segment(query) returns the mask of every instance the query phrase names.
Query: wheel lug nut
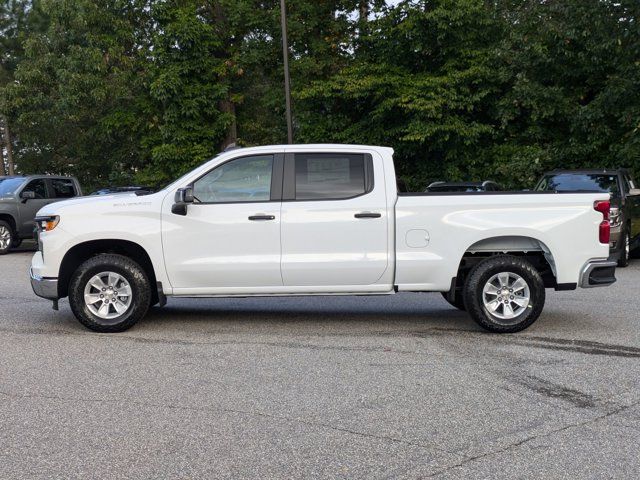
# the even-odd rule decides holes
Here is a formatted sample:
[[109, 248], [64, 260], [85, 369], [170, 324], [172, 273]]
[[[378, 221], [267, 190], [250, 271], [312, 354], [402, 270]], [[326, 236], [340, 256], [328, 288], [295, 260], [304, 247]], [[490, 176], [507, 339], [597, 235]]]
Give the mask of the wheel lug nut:
[[102, 294], [100, 294], [100, 298], [103, 298], [105, 296]]
[[514, 299], [514, 296], [512, 295], [511, 294], [510, 299]]

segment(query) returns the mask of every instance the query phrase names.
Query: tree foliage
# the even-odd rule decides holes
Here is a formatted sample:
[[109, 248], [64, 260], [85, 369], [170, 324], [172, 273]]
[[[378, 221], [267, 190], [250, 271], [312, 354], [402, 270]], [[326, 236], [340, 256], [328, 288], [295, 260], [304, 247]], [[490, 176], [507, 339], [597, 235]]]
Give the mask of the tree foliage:
[[[287, 7], [296, 141], [382, 144], [394, 147], [399, 174], [415, 189], [435, 179], [493, 179], [509, 187], [530, 188], [540, 174], [550, 168], [628, 166], [640, 173], [640, 7], [638, 0], [404, 0], [391, 6], [382, 1], [330, 0], [288, 0]], [[0, 0], [0, 114], [6, 115], [14, 130], [14, 154], [21, 172], [42, 171], [76, 174], [89, 186], [128, 182], [161, 183], [183, 173], [233, 141], [246, 145], [282, 142], [286, 139], [279, 1], [247, 0]]]

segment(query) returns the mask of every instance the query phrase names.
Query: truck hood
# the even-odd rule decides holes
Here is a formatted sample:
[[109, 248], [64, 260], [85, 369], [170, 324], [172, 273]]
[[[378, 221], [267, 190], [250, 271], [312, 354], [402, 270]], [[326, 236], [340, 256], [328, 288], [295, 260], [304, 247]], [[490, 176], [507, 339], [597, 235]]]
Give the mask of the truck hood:
[[95, 212], [116, 211], [121, 209], [134, 208], [142, 208], [153, 205], [155, 200], [164, 195], [162, 191], [154, 194], [139, 196], [133, 193], [121, 193], [110, 195], [93, 196], [79, 197], [49, 204], [40, 209], [37, 214], [39, 216], [62, 215], [66, 213], [85, 213], [88, 215]]

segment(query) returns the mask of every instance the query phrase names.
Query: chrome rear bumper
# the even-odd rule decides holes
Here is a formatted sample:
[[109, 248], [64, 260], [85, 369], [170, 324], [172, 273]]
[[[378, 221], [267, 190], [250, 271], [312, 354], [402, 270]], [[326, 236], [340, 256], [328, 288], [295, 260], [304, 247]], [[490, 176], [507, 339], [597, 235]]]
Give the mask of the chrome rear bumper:
[[616, 280], [615, 275], [615, 269], [617, 265], [617, 262], [609, 260], [588, 261], [581, 271], [579, 285], [583, 288], [588, 288], [606, 286], [613, 284]]

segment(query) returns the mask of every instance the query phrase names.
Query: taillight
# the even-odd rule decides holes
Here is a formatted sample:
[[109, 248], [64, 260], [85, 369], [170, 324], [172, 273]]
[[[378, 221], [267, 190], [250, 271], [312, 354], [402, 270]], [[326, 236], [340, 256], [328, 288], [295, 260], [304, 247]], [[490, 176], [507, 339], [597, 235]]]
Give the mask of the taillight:
[[610, 211], [610, 201], [605, 200], [594, 202], [594, 210], [595, 210], [603, 214], [603, 219], [599, 226], [599, 242], [605, 244], [609, 244], [610, 240], [610, 225], [609, 221]]

